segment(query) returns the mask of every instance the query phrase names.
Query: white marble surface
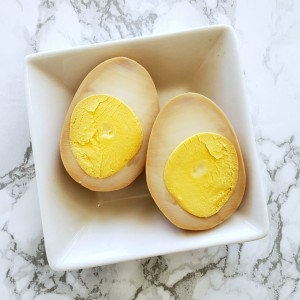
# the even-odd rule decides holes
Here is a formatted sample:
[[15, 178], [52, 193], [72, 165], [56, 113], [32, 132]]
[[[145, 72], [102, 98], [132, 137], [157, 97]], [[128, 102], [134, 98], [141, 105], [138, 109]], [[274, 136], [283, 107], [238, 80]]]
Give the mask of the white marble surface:
[[[0, 1], [0, 158], [0, 299], [300, 299], [300, 177], [300, 83], [300, 2], [296, 0], [256, 0], [248, 1], [226, 0], [180, 0], [174, 1], [142, 0], [69, 0], [39, 0]], [[24, 91], [24, 57], [30, 53], [143, 35], [174, 31], [216, 23], [230, 24], [235, 28], [238, 38], [246, 86], [263, 177], [270, 220], [270, 234], [262, 240], [241, 244], [217, 247], [71, 272], [55, 272], [49, 268], [45, 254], [40, 216]]]

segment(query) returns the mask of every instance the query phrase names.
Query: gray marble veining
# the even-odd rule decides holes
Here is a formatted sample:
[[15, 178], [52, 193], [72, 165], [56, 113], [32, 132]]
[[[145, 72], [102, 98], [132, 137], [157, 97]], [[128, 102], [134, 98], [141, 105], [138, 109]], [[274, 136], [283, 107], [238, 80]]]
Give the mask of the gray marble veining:
[[[299, 213], [300, 163], [299, 104], [300, 90], [296, 70], [300, 68], [299, 52], [300, 48], [300, 7], [297, 1], [242, 2], [225, 0], [179, 1], [83, 1], [18, 1], [0, 6], [0, 14], [8, 19], [8, 29], [22, 39], [17, 54], [13, 53], [15, 40], [10, 41], [10, 33], [3, 31], [2, 40], [6, 40], [11, 53], [0, 49], [11, 61], [10, 68], [0, 70], [0, 103], [3, 114], [0, 122], [15, 122], [8, 113], [15, 103], [23, 103], [25, 96], [21, 91], [8, 105], [4, 98], [11, 90], [4, 78], [8, 77], [11, 82], [14, 74], [22, 71], [18, 60], [13, 61], [12, 57], [24, 57], [27, 53], [124, 38], [211, 24], [228, 23], [235, 26], [239, 39], [245, 75], [246, 87], [252, 111], [252, 117], [268, 203], [270, 222], [270, 234], [262, 240], [156, 257], [113, 265], [68, 272], [55, 272], [49, 268], [45, 252], [38, 207], [33, 156], [30, 141], [19, 138], [28, 135], [28, 127], [1, 134], [1, 151], [3, 161], [7, 157], [15, 157], [14, 167], [7, 168], [12, 164], [0, 164], [0, 290], [4, 299], [54, 299], [60, 295], [58, 299], [300, 299], [300, 260]], [[16, 149], [5, 146], [10, 133], [22, 143], [16, 143]], [[25, 84], [20, 78], [15, 84], [19, 86]], [[21, 120], [27, 124], [26, 115], [21, 115]]]
[[28, 187], [28, 183], [35, 177], [35, 173], [33, 160], [32, 149], [31, 144], [27, 148], [24, 154], [24, 159], [21, 164], [2, 176], [0, 176], [0, 190], [5, 189], [13, 199], [18, 200], [25, 193]]

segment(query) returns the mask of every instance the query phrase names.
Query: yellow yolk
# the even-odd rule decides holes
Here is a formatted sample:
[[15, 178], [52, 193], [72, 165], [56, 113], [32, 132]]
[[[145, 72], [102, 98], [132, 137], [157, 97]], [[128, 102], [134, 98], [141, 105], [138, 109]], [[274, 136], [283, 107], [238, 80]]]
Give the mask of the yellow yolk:
[[167, 190], [183, 209], [192, 214], [199, 217], [208, 217], [217, 213], [227, 201], [232, 193], [236, 185], [238, 177], [238, 160], [236, 151], [233, 145], [228, 139], [221, 135], [212, 133], [199, 133], [188, 138], [178, 145], [168, 158], [164, 171], [164, 180]]
[[142, 129], [139, 121], [132, 109], [120, 100], [114, 97], [106, 95], [94, 95], [88, 97], [77, 103], [73, 111], [70, 121], [70, 128], [69, 139], [72, 152], [78, 163], [85, 173], [94, 178], [105, 178], [111, 176], [121, 170], [136, 154], [142, 145], [143, 135]]

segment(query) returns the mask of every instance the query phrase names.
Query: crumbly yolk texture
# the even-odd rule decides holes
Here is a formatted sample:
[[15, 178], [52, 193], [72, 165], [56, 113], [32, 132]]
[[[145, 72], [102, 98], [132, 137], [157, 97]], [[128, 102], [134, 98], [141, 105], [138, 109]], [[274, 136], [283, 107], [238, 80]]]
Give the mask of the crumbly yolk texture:
[[236, 151], [233, 145], [228, 139], [221, 135], [213, 133], [199, 133], [188, 138], [178, 145], [168, 158], [164, 171], [164, 181], [167, 189], [171, 195], [185, 211], [198, 217], [208, 217], [217, 213], [223, 206], [229, 198], [234, 190], [238, 179], [238, 160]]
[[98, 178], [106, 178], [113, 175], [122, 169], [137, 153], [142, 145], [143, 137], [142, 128], [138, 119], [132, 109], [123, 102], [113, 96], [105, 95], [92, 95], [77, 103], [71, 115], [70, 124], [69, 140], [72, 152], [82, 170], [91, 177]]

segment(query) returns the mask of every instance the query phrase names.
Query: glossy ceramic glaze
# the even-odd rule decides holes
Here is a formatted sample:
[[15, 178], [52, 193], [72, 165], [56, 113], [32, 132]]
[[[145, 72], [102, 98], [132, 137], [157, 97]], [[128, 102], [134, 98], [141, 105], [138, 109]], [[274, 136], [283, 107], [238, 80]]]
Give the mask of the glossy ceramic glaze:
[[[248, 110], [242, 80], [234, 31], [229, 26], [215, 26], [185, 32], [106, 43], [32, 55], [27, 58], [27, 80], [28, 102], [30, 122], [44, 235], [47, 254], [50, 266], [57, 270], [66, 270], [108, 264], [132, 259], [229, 243], [241, 242], [260, 238], [267, 234], [268, 224], [265, 199], [262, 189]], [[70, 102], [77, 87], [89, 70], [102, 61], [115, 56], [125, 56], [135, 60], [147, 69], [157, 88], [161, 106], [165, 104], [167, 100], [181, 92], [195, 91], [213, 99], [225, 112], [235, 128], [244, 156], [246, 170], [249, 180], [242, 205], [233, 217], [221, 226], [205, 233], [201, 232], [192, 235], [172, 226], [154, 205], [143, 178], [121, 191], [110, 193], [97, 193], [86, 190], [71, 180], [64, 170], [59, 155], [59, 138], [64, 118]]]

